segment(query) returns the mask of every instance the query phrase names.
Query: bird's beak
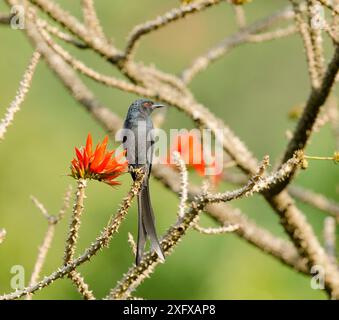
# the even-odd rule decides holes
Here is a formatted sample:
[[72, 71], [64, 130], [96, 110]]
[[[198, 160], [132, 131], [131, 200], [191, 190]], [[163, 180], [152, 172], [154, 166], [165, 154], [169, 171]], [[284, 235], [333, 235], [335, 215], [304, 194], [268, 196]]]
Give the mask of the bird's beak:
[[155, 109], [165, 107], [165, 105], [159, 104], [153, 104], [152, 107], [152, 109]]

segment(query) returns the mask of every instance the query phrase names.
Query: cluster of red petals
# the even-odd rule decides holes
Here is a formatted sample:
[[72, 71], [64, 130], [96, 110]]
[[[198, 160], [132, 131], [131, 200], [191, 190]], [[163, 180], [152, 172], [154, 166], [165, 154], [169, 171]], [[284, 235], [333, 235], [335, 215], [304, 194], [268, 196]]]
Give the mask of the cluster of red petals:
[[108, 136], [105, 137], [102, 143], [98, 143], [94, 151], [92, 149], [92, 139], [91, 134], [88, 134], [86, 146], [79, 149], [75, 147], [76, 157], [71, 162], [71, 175], [77, 179], [83, 178], [84, 179], [93, 179], [104, 182], [112, 186], [121, 184], [115, 180], [118, 176], [127, 171], [127, 161], [124, 157], [126, 152], [122, 152], [118, 155], [114, 157], [114, 150], [110, 151], [106, 150], [108, 142]]
[[189, 132], [190, 133], [180, 134], [176, 136], [170, 147], [169, 153], [167, 157], [167, 164], [172, 165], [174, 164], [173, 153], [175, 151], [179, 153], [181, 157], [189, 168], [193, 168], [200, 176], [206, 176], [207, 169], [211, 170], [212, 174], [209, 173], [209, 176], [215, 185], [219, 183], [221, 179], [222, 175], [221, 170], [217, 170], [220, 168], [214, 156], [212, 156], [211, 162], [208, 166], [204, 158], [204, 152], [199, 135]]

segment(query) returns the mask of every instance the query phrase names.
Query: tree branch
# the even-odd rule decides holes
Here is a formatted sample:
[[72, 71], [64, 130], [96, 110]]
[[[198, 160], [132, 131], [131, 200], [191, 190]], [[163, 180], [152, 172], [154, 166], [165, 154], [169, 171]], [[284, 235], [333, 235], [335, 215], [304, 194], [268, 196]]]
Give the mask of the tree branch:
[[[313, 88], [307, 102], [301, 117], [294, 132], [293, 136], [288, 145], [283, 158], [283, 162], [290, 158], [296, 150], [303, 150], [305, 147], [312, 133], [312, 130], [320, 110], [326, 101], [330, 93], [339, 69], [339, 46], [336, 46], [334, 55], [327, 68], [326, 73], [320, 87], [318, 88]], [[286, 180], [275, 188], [274, 193], [278, 193], [285, 188], [289, 181]]]
[[[282, 168], [277, 172], [267, 177], [263, 177], [264, 170], [267, 166], [267, 162], [265, 159], [257, 171], [257, 175], [250, 179], [246, 185], [236, 190], [214, 195], [208, 194], [201, 194], [195, 197], [183, 217], [179, 217], [175, 224], [167, 231], [161, 242], [161, 246], [166, 257], [170, 254], [186, 233], [188, 229], [196, 224], [200, 212], [204, 210], [207, 204], [218, 202], [228, 202], [242, 197], [251, 195], [254, 192], [260, 192], [267, 187], [276, 176], [284, 176], [286, 173], [286, 168]], [[155, 253], [148, 252], [143, 257], [139, 265], [133, 265], [118, 283], [116, 287], [112, 289], [106, 299], [125, 299], [152, 273], [160, 261]], [[299, 165], [299, 159], [296, 157], [291, 159], [289, 164], [285, 166], [294, 171]]]
[[[32, 286], [36, 284], [40, 276], [41, 271], [45, 262], [47, 255], [54, 237], [56, 226], [60, 221], [64, 215], [64, 211], [69, 207], [69, 197], [70, 189], [68, 188], [64, 198], [64, 202], [62, 206], [58, 215], [56, 216], [50, 215], [42, 203], [39, 202], [35, 197], [31, 197], [34, 204], [47, 220], [48, 222], [48, 227], [44, 238], [39, 250], [38, 256], [35, 263], [32, 274], [30, 279], [29, 286]], [[32, 300], [32, 294], [28, 294], [26, 297], [26, 300]]]
[[94, 5], [94, 4], [93, 0], [81, 0], [83, 15], [86, 27], [87, 27], [89, 31], [93, 33], [96, 36], [103, 39], [106, 39], [101, 25], [98, 19]]
[[37, 291], [52, 284], [56, 280], [64, 277], [69, 274], [80, 265], [88, 261], [101, 249], [108, 246], [112, 237], [118, 230], [122, 222], [125, 218], [132, 203], [132, 201], [139, 192], [142, 186], [142, 183], [145, 177], [145, 173], [141, 172], [136, 172], [137, 179], [133, 183], [127, 195], [123, 200], [115, 216], [111, 218], [107, 225], [93, 243], [77, 258], [57, 270], [50, 275], [46, 277], [41, 281], [34, 285], [30, 286], [18, 291], [0, 296], [0, 300], [12, 300], [17, 299], [23, 296]]
[[32, 57], [20, 83], [19, 88], [14, 99], [8, 108], [4, 117], [0, 122], [0, 140], [3, 140], [6, 132], [8, 128], [13, 122], [15, 113], [19, 111], [21, 106], [30, 88], [32, 80], [35, 70], [40, 58], [40, 52], [35, 51]]

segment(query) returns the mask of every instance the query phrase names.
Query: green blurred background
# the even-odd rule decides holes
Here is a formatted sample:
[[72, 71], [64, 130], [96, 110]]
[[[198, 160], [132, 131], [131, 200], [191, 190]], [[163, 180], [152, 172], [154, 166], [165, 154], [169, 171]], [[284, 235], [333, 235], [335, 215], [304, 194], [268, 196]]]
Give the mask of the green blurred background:
[[[30, 93], [0, 146], [0, 228], [7, 229], [7, 238], [0, 248], [0, 293], [12, 291], [10, 287], [10, 270], [13, 265], [21, 265], [25, 268], [27, 285], [47, 223], [30, 201], [30, 195], [34, 195], [44, 203], [50, 213], [56, 213], [61, 205], [64, 190], [73, 180], [67, 176], [75, 145], [84, 144], [88, 132], [92, 132], [95, 140], [102, 139], [105, 133], [64, 89], [60, 82], [42, 62], [38, 67]], [[296, 124], [286, 116], [291, 107], [304, 101], [309, 93], [309, 83], [302, 45], [298, 35], [272, 42], [245, 45], [234, 50], [195, 79], [190, 85], [198, 100], [209, 106], [214, 113], [222, 118], [248, 146], [258, 158], [268, 153], [273, 160], [279, 158], [287, 143], [285, 132]], [[206, 236], [190, 231], [164, 265], [158, 266], [154, 274], [137, 289], [136, 295], [149, 299], [323, 299], [327, 295], [310, 287], [310, 279], [297, 273], [233, 235]], [[169, 26], [144, 38], [138, 48], [137, 59], [152, 63], [166, 71], [179, 73], [194, 57], [236, 30], [233, 11], [229, 5], [223, 4]], [[114, 237], [110, 247], [99, 253], [91, 262], [79, 267], [97, 297], [104, 297], [133, 263], [133, 257], [127, 241], [127, 232], [136, 233], [136, 209], [134, 205], [118, 234]], [[169, 0], [116, 1], [95, 0], [96, 6], [106, 34], [112, 37], [118, 47], [123, 48], [127, 34], [134, 25], [152, 18], [177, 5], [179, 1]], [[24, 70], [32, 53], [32, 49], [23, 32], [0, 26], [1, 55], [0, 64], [0, 118], [13, 98]], [[93, 182], [89, 184], [78, 249], [79, 253], [93, 240], [106, 223], [130, 185], [130, 177], [126, 175], [121, 178], [122, 186], [113, 190], [102, 183]], [[337, 199], [338, 168], [329, 162], [313, 161], [306, 172], [301, 172], [297, 179], [298, 183]], [[152, 197], [160, 235], [176, 220], [177, 197], [162, 187], [157, 181], [152, 181]], [[234, 203], [253, 219], [279, 236], [285, 237], [277, 217], [260, 196]], [[88, 79], [84, 79], [104, 104], [123, 117], [135, 96], [98, 85]], [[49, 274], [61, 265], [70, 212], [59, 226], [43, 272]], [[58, 281], [34, 297], [42, 299], [80, 299], [79, 295], [68, 279]], [[310, 155], [329, 155], [333, 153], [334, 143], [329, 126], [325, 126], [312, 140], [307, 150]], [[256, 0], [246, 6], [248, 20], [252, 21], [286, 5], [287, 1]], [[117, 74], [92, 53], [69, 49], [88, 64], [107, 74]], [[192, 126], [190, 120], [174, 109], [169, 109], [165, 128]], [[300, 204], [321, 239], [324, 216], [321, 212]], [[56, 1], [80, 18], [79, 1]], [[7, 13], [8, 9], [2, 1], [0, 11]], [[203, 225], [213, 225], [211, 221], [204, 217]], [[232, 188], [222, 184], [221, 189]]]

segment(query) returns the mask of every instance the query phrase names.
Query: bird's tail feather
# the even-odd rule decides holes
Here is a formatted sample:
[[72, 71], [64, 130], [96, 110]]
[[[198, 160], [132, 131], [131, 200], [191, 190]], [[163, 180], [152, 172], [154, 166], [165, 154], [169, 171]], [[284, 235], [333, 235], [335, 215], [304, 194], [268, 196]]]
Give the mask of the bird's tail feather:
[[140, 192], [138, 195], [138, 236], [137, 243], [136, 260], [136, 264], [139, 265], [143, 254], [146, 242], [147, 236], [146, 231], [144, 227], [142, 215], [142, 200]]
[[160, 245], [158, 239], [155, 226], [155, 220], [151, 204], [149, 190], [149, 186], [145, 185], [140, 192], [138, 196], [138, 220], [139, 218], [138, 227], [138, 234], [137, 253], [136, 260], [137, 266], [140, 262], [143, 254], [147, 235], [150, 239], [151, 245], [152, 250], [156, 251], [157, 254], [160, 259], [165, 260], [164, 255]]

